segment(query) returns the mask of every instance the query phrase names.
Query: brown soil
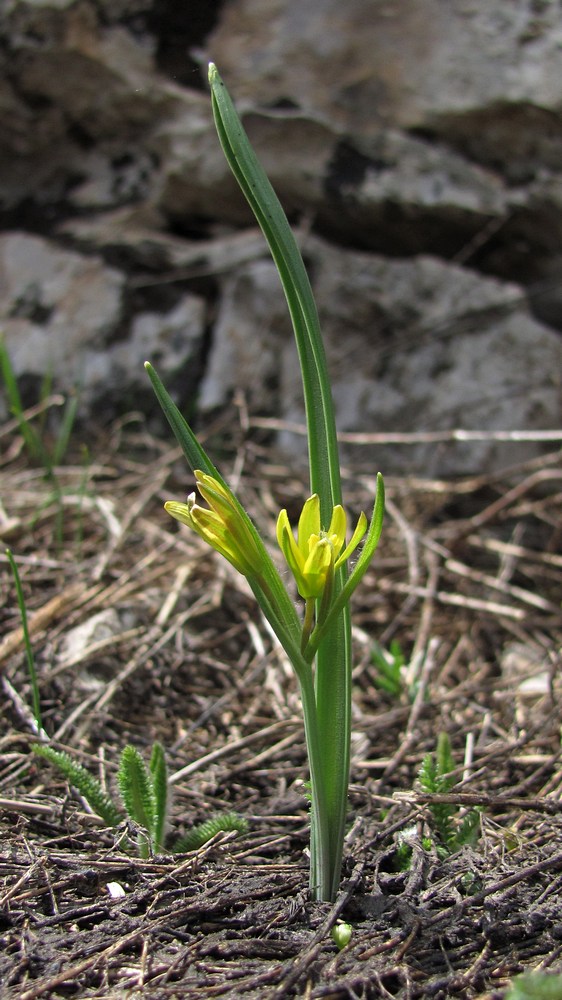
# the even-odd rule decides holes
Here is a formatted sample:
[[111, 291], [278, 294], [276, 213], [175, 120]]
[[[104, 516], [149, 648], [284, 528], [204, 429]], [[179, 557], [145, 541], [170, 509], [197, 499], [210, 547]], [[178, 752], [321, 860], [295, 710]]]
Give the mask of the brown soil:
[[[114, 788], [118, 752], [129, 741], [147, 756], [154, 738], [164, 743], [174, 788], [171, 827], [179, 834], [217, 810], [236, 810], [250, 822], [247, 836], [220, 835], [196, 853], [140, 859], [124, 850], [119, 831], [107, 830], [49, 765], [29, 754], [34, 731], [30, 688], [11, 573], [2, 556], [0, 778], [0, 979], [3, 998], [142, 997], [158, 998], [247, 997], [502, 997], [514, 974], [528, 968], [562, 971], [562, 770], [560, 764], [560, 653], [562, 629], [562, 476], [559, 452], [491, 476], [451, 483], [390, 481], [383, 543], [354, 603], [355, 644], [354, 751], [343, 883], [336, 904], [312, 902], [308, 895], [306, 761], [298, 696], [291, 670], [258, 613], [244, 580], [162, 512], [162, 499], [182, 496], [192, 487], [178, 450], [153, 439], [133, 417], [91, 444], [87, 462], [77, 454], [57, 472], [63, 499], [56, 500], [41, 470], [27, 460], [14, 427], [2, 428], [0, 532], [17, 557], [29, 612], [45, 728], [51, 739]], [[272, 537], [275, 512], [284, 504], [294, 514], [307, 494], [303, 479], [274, 460], [256, 428], [232, 431], [232, 413], [206, 436], [213, 455], [240, 485], [239, 492], [267, 537]], [[444, 858], [438, 853], [430, 803], [417, 784], [420, 763], [442, 732], [448, 732], [458, 768], [450, 799], [462, 814], [476, 804], [482, 808], [478, 842]], [[392, 697], [379, 689], [369, 645], [375, 639], [385, 646], [398, 638], [409, 664], [403, 692]], [[373, 476], [347, 474], [344, 485], [347, 506], [354, 512], [372, 503]], [[340, 916], [354, 927], [349, 945], [338, 953], [329, 931]], [[75, 628], [112, 608], [104, 632], [74, 633]], [[395, 850], [405, 836], [412, 849], [411, 867], [400, 872]], [[122, 886], [123, 896], [111, 896], [111, 882]], [[384, 446], [376, 454], [384, 472]], [[364, 445], [369, 466], [374, 448]]]

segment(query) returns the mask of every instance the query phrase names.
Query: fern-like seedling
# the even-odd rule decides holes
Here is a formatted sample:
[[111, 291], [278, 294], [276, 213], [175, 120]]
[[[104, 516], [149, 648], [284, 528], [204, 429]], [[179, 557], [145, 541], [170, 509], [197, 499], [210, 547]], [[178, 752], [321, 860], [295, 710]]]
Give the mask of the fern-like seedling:
[[374, 642], [371, 651], [371, 661], [376, 671], [374, 678], [374, 684], [377, 689], [385, 692], [393, 698], [399, 699], [405, 689], [404, 671], [405, 659], [400, 643], [393, 639], [388, 650], [384, 649], [378, 642]]
[[[140, 857], [145, 858], [164, 849], [169, 798], [169, 784], [164, 749], [160, 743], [154, 742], [148, 768], [139, 752], [131, 745], [127, 745], [121, 753], [117, 779], [121, 800], [129, 818], [139, 832], [137, 838], [137, 849]], [[45, 744], [32, 744], [33, 752], [46, 759], [58, 769], [86, 800], [92, 809], [108, 826], [117, 827], [124, 819], [123, 813], [103, 790], [99, 781], [63, 751], [58, 751]], [[173, 846], [173, 853], [181, 853], [197, 850], [219, 832], [237, 831], [244, 834], [248, 829], [248, 821], [233, 812], [215, 815], [205, 822], [193, 828]]]
[[247, 820], [233, 812], [217, 814], [204, 822], [194, 827], [174, 844], [174, 853], [185, 853], [199, 849], [219, 832], [226, 832], [234, 830], [242, 834], [247, 832], [248, 826]]
[[117, 778], [120, 794], [126, 810], [130, 818], [146, 832], [139, 834], [138, 846], [141, 857], [148, 857], [149, 853], [163, 851], [167, 816], [168, 790], [168, 779], [164, 748], [159, 742], [154, 742], [148, 769], [140, 753], [131, 745], [127, 745], [122, 752]]
[[143, 832], [139, 833], [138, 842], [139, 853], [141, 857], [148, 857], [151, 852], [158, 850], [161, 845], [156, 843], [155, 836], [157, 825], [157, 809], [155, 789], [152, 776], [139, 752], [131, 745], [127, 745], [122, 752], [117, 778], [120, 794], [128, 815], [132, 821], [142, 828]]
[[[469, 844], [474, 844], [478, 835], [480, 813], [479, 809], [470, 809], [459, 823], [457, 819], [459, 810], [453, 803], [430, 802], [429, 806], [436, 838], [438, 855], [446, 856]], [[451, 773], [455, 767], [449, 738], [446, 733], [441, 733], [438, 738], [436, 755], [428, 754], [424, 757], [419, 775], [420, 784], [424, 792], [431, 794], [443, 794], [449, 792], [455, 784], [455, 779]]]
[[32, 749], [35, 754], [42, 757], [59, 769], [69, 782], [84, 798], [92, 809], [108, 826], [115, 827], [122, 821], [123, 815], [109, 796], [104, 792], [100, 783], [87, 770], [77, 763], [64, 751], [58, 751], [45, 744], [32, 744]]

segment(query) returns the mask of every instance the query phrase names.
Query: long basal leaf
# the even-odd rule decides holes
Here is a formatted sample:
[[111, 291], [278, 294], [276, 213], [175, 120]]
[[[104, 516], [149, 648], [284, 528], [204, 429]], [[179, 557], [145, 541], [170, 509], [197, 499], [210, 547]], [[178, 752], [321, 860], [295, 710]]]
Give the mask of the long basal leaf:
[[261, 608], [290, 657], [297, 672], [308, 669], [300, 654], [300, 644], [301, 626], [296, 611], [278, 572], [256, 528], [237, 498], [210, 459], [170, 396], [152, 365], [146, 361], [145, 367], [160, 405], [167, 419], [192, 471], [200, 469], [219, 481], [228, 493], [239, 515], [245, 522], [259, 550], [263, 568], [261, 580], [251, 577], [249, 582]]
[[220, 141], [229, 165], [252, 209], [268, 243], [282, 282], [293, 324], [303, 375], [303, 384], [309, 434], [309, 450], [312, 492], [320, 495], [322, 519], [327, 525], [334, 505], [341, 502], [339, 460], [330, 384], [316, 306], [302, 257], [281, 205], [247, 137], [235, 108], [215, 66], [211, 63], [209, 70], [213, 112]]

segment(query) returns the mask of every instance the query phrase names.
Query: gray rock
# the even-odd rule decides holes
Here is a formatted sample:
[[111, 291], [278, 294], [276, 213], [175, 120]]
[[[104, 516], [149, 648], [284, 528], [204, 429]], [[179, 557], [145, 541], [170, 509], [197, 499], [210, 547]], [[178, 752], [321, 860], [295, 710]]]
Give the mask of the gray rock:
[[[562, 342], [559, 336], [530, 317], [520, 289], [428, 257], [393, 262], [374, 255], [338, 250], [319, 240], [310, 238], [305, 245], [327, 348], [340, 431], [403, 432], [458, 428], [490, 430], [516, 428], [541, 429], [559, 425], [562, 415], [559, 374], [562, 369]], [[265, 260], [243, 267], [226, 281], [214, 341], [200, 400], [202, 407], [223, 405], [230, 391], [242, 387], [255, 409], [280, 413], [289, 422], [304, 422], [298, 363], [287, 323], [283, 298], [273, 266]], [[468, 445], [419, 445], [414, 449], [359, 448], [356, 456], [363, 464], [375, 454], [386, 471], [438, 475], [474, 472], [489, 467], [500, 458], [496, 442], [472, 442]], [[510, 446], [509, 459], [515, 461], [537, 453], [537, 445], [519, 442]], [[303, 449], [302, 440], [285, 433], [280, 440], [290, 454]]]
[[145, 393], [147, 385], [143, 362], [149, 360], [156, 366], [162, 378], [173, 380], [191, 364], [198, 360], [205, 323], [205, 302], [195, 295], [186, 294], [182, 296], [177, 304], [168, 312], [142, 312], [136, 315], [131, 325], [129, 336], [124, 340], [110, 346], [106, 354], [108, 366], [108, 376], [116, 391], [122, 386]]
[[277, 414], [282, 406], [286, 387], [280, 377], [285, 351], [292, 349], [292, 334], [286, 306], [278, 275], [270, 260], [262, 259], [243, 266], [224, 280], [222, 287], [221, 304], [214, 329], [212, 348], [199, 397], [199, 406], [203, 411], [224, 405], [236, 389], [241, 389], [247, 394], [253, 409]]
[[[233, 0], [227, 6], [217, 28], [208, 41], [209, 52], [240, 99], [272, 106], [286, 101], [349, 132], [374, 135], [382, 125], [409, 129], [451, 124], [481, 108], [497, 110], [481, 122], [491, 131], [501, 115], [502, 106], [535, 106], [543, 111], [559, 111], [562, 100], [562, 77], [560, 72], [562, 28], [556, 3], [529, 4], [528, 0], [511, 0], [510, 4], [485, 0], [396, 0], [375, 4], [368, 0], [322, 0], [311, 7], [295, 0]], [[494, 154], [506, 163], [511, 151], [494, 142]], [[483, 135], [472, 133], [474, 147], [479, 146]]]
[[1, 320], [6, 344], [16, 376], [36, 376], [40, 379], [48, 372], [52, 374], [55, 387], [78, 392], [81, 412], [86, 413], [101, 400], [110, 408], [126, 395], [131, 406], [137, 393], [147, 394], [147, 380], [143, 365], [150, 358], [164, 374], [174, 378], [198, 358], [205, 325], [205, 302], [199, 297], [190, 293], [180, 294], [173, 308], [157, 313], [141, 310], [131, 319], [126, 338], [115, 336], [121, 331], [125, 278], [118, 270], [106, 267], [100, 257], [86, 256], [58, 248], [44, 239], [15, 233], [0, 236], [0, 268]]
[[[162, 274], [161, 283], [178, 282], [187, 278], [216, 274], [234, 269], [239, 263], [263, 256], [266, 241], [258, 228], [230, 232], [208, 240], [191, 240], [174, 236], [165, 231], [165, 225], [161, 215], [150, 207], [128, 208], [97, 214], [93, 217], [68, 220], [59, 227], [58, 235], [72, 238], [74, 245], [90, 251], [97, 248], [109, 254], [118, 254], [120, 258], [147, 270]], [[146, 278], [146, 283], [157, 285], [159, 278]]]
[[[148, 34], [141, 40], [121, 25], [105, 26], [94, 3], [35, 3], [24, 1], [12, 4], [3, 23], [2, 34], [9, 38], [10, 48], [9, 79], [16, 79], [19, 93], [57, 108], [57, 125], [66, 132], [69, 124], [79, 126], [82, 133], [92, 139], [101, 139], [125, 131], [130, 138], [166, 109], [173, 100], [171, 87], [153, 85], [154, 71], [153, 44]], [[53, 128], [52, 139], [57, 136]]]
[[0, 236], [0, 316], [5, 340], [16, 375], [33, 375], [41, 378], [51, 372], [57, 386], [70, 390], [80, 387], [87, 405], [91, 405], [99, 392], [107, 369], [104, 360], [108, 343], [120, 323], [124, 280], [120, 272], [105, 265], [100, 257], [86, 257], [61, 249], [45, 239], [20, 233], [8, 233]]
[[[263, 243], [219, 147], [204, 81], [206, 55], [214, 59], [232, 92], [256, 149], [304, 243], [326, 335], [340, 426], [347, 431], [540, 428], [559, 423], [560, 334], [562, 330], [562, 28], [557, 4], [543, 0], [348, 0], [314, 0], [229, 0], [229, 4], [157, 4], [155, 0], [4, 0], [0, 27], [0, 315], [17, 374], [40, 378], [51, 369], [63, 391], [79, 388], [86, 409], [148, 407], [153, 401], [141, 366], [146, 355], [156, 362], [179, 402], [189, 404], [197, 391], [206, 410], [221, 405], [241, 386], [257, 411], [292, 419], [302, 417], [297, 365], [283, 296]], [[490, 442], [384, 451], [385, 466], [440, 474], [478, 469], [533, 453], [535, 445], [504, 445], [500, 454]]]

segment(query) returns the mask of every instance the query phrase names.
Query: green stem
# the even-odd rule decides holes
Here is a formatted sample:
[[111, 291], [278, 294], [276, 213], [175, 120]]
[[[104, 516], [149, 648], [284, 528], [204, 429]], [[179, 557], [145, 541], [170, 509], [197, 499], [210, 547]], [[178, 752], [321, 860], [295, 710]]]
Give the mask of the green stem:
[[328, 899], [332, 890], [332, 861], [330, 849], [330, 819], [327, 807], [327, 799], [323, 761], [323, 744], [319, 730], [316, 706], [316, 701], [311, 668], [299, 676], [299, 683], [303, 713], [310, 775], [311, 807], [311, 840], [310, 885], [311, 891], [315, 899]]
[[[229, 165], [261, 227], [280, 275], [292, 321], [300, 361], [307, 423], [311, 490], [319, 496], [322, 527], [328, 529], [334, 505], [341, 503], [341, 483], [334, 411], [325, 353], [315, 301], [301, 255], [283, 210], [267, 177], [252, 148], [228, 93], [215, 66], [211, 63], [209, 70], [213, 113], [220, 142]], [[315, 709], [314, 733], [307, 726], [306, 737], [317, 741], [318, 747], [309, 750], [313, 787], [311, 838], [311, 889], [316, 899], [333, 900], [339, 884], [349, 776], [351, 699], [351, 626], [348, 606], [343, 604], [317, 647], [314, 693]], [[335, 574], [333, 596], [334, 602], [345, 585], [347, 570], [343, 567]], [[306, 718], [310, 712], [302, 702]]]
[[329, 839], [330, 874], [318, 899], [334, 900], [339, 884], [340, 878], [347, 807], [350, 761], [351, 707], [351, 683], [352, 667], [349, 613], [347, 605], [325, 633], [316, 657], [316, 697], [318, 728], [323, 750], [322, 762], [328, 819]]
[[307, 598], [305, 602], [305, 612], [302, 631], [301, 646], [301, 652], [304, 652], [307, 645], [314, 625], [315, 605], [316, 603], [314, 598]]

